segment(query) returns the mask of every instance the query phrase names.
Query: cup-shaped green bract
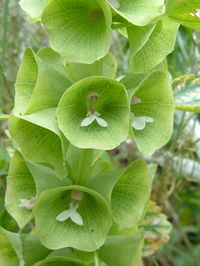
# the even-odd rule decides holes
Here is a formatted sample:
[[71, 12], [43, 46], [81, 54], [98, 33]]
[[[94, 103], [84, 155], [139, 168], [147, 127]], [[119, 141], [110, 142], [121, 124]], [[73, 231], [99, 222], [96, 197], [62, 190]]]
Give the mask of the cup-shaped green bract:
[[[80, 250], [89, 251], [93, 251], [99, 248], [104, 242], [110, 229], [112, 222], [108, 205], [105, 199], [97, 193], [87, 188], [76, 186], [69, 186], [67, 187], [62, 187], [49, 190], [42, 192], [37, 202], [35, 209], [36, 233], [40, 240], [47, 248], [54, 249], [58, 249], [66, 247], [72, 247]], [[77, 210], [82, 219], [83, 223], [82, 225], [77, 224], [70, 219], [67, 219], [62, 221], [58, 220], [58, 216], [69, 207], [72, 201], [72, 191], [76, 191], [83, 193], [82, 199], [79, 202]]]
[[114, 11], [119, 15], [130, 22], [135, 25], [142, 26], [143, 26], [149, 23], [155, 18], [159, 16], [163, 13], [164, 9], [164, 0], [108, 0]]
[[64, 158], [64, 151], [68, 144], [67, 140], [63, 137], [57, 126], [55, 116], [55, 109], [48, 109], [38, 112], [28, 115], [15, 116], [11, 116], [9, 120], [9, 131], [12, 138], [16, 143], [20, 149], [23, 156], [28, 160], [32, 162], [39, 163], [44, 163], [54, 168], [58, 177], [62, 178], [66, 177], [67, 173]]
[[[8, 231], [7, 231], [2, 228], [0, 228], [0, 265], [8, 265], [15, 266], [19, 265], [19, 260], [16, 251], [13, 246], [9, 239], [9, 237], [7, 234]], [[13, 232], [12, 234], [14, 234]]]
[[83, 63], [92, 63], [106, 55], [109, 49], [111, 38], [111, 26], [112, 18], [110, 9], [106, 1], [102, 0], [58, 0], [56, 1], [51, 1], [45, 9], [42, 15], [42, 22], [48, 29], [50, 37], [50, 46], [58, 52], [66, 56], [68, 61]]
[[150, 196], [151, 189], [153, 178], [145, 162], [146, 161], [135, 161], [126, 168], [119, 178], [113, 189], [111, 199], [111, 203], [114, 221], [118, 224], [120, 229], [127, 229], [137, 225], [137, 224], [141, 219]]
[[6, 230], [1, 227], [0, 228], [0, 265], [5, 266], [3, 265], [16, 266], [21, 265], [23, 264], [29, 266], [35, 265], [36, 261], [40, 261], [46, 257], [50, 252], [50, 251], [40, 244], [39, 240], [32, 234], [31, 233], [27, 234], [14, 233]]
[[36, 21], [40, 20], [40, 19], [42, 12], [47, 4], [51, 0], [34, 0], [36, 1], [28, 0], [20, 0], [20, 2], [19, 3], [22, 9], [27, 12], [30, 17], [32, 22], [36, 22]]
[[110, 53], [107, 54], [107, 55], [99, 60], [96, 61], [92, 64], [83, 64], [79, 63], [67, 62], [65, 63], [66, 73], [69, 80], [73, 83], [78, 81], [84, 78], [92, 76], [104, 76], [112, 78], [116, 78], [115, 77], [117, 70], [117, 62], [114, 56]]
[[[155, 150], [160, 148], [168, 142], [171, 136], [173, 128], [174, 104], [172, 90], [168, 73], [161, 71], [156, 71], [151, 74], [144, 79], [138, 86], [131, 100], [131, 113], [135, 115], [132, 118], [132, 129], [133, 137], [137, 143], [138, 147], [143, 153], [148, 154], [152, 154]], [[138, 118], [141, 119], [146, 119], [142, 128], [138, 128], [134, 126], [135, 123]], [[139, 100], [139, 102], [135, 102], [135, 98]]]
[[179, 23], [187, 27], [189, 27], [195, 29], [200, 29], [200, 4], [199, 0], [180, 0], [178, 1], [168, 0], [166, 4], [166, 15], [167, 15], [174, 20]]
[[116, 235], [112, 235], [108, 237], [105, 243], [101, 248], [99, 252], [99, 257], [110, 266], [136, 266], [140, 265], [142, 250], [144, 239], [144, 234], [143, 230], [128, 234], [122, 235], [124, 234]]
[[107, 150], [113, 149], [126, 139], [129, 131], [129, 106], [127, 93], [123, 85], [116, 81], [105, 77], [91, 77], [80, 81], [71, 86], [64, 94], [58, 106], [57, 113], [58, 124], [61, 130], [69, 141], [75, 146], [81, 148], [89, 148]]
[[[20, 153], [16, 152], [13, 157], [11, 161], [8, 175], [7, 180], [7, 188], [5, 198], [6, 208], [9, 213], [14, 217], [20, 227], [23, 228], [33, 217], [32, 210], [34, 206], [34, 199], [36, 196], [36, 189], [35, 185], [34, 180], [24, 160]], [[22, 206], [23, 201], [27, 201], [27, 206]], [[28, 205], [28, 201], [30, 202]]]
[[162, 62], [166, 57], [169, 54], [173, 51], [176, 39], [177, 32], [179, 25], [173, 21], [169, 20], [168, 17], [160, 20], [155, 24], [151, 24], [144, 27], [139, 27], [131, 25], [127, 28], [128, 35], [129, 39], [131, 54], [129, 61], [131, 71], [138, 74], [140, 73], [144, 73], [148, 72]]
[[49, 108], [56, 107], [62, 95], [68, 86], [69, 87], [71, 85], [66, 76], [64, 66], [64, 62], [62, 65], [62, 59], [54, 52], [50, 49], [46, 48], [39, 52], [39, 54], [35, 54], [31, 49], [27, 49], [24, 54], [23, 59], [21, 64], [17, 75], [14, 113], [19, 114], [30, 113]]

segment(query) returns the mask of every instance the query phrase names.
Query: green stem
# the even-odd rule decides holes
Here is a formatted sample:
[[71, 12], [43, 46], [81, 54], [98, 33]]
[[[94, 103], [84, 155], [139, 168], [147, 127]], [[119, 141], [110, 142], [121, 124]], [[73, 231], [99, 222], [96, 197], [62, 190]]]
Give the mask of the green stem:
[[3, 75], [5, 64], [6, 56], [7, 52], [8, 36], [8, 25], [9, 7], [9, 0], [4, 0], [3, 12], [2, 27], [2, 45], [1, 50], [2, 48], [1, 65], [0, 82], [0, 107], [2, 110], [3, 98], [3, 91], [4, 73]]
[[5, 120], [9, 119], [10, 115], [0, 113], [0, 120]]
[[19, 232], [20, 244], [20, 253], [19, 262], [19, 266], [24, 266], [25, 264], [24, 257], [23, 252], [24, 254], [23, 243], [22, 235], [22, 231], [20, 228]]
[[99, 260], [98, 253], [96, 251], [94, 254], [94, 264], [95, 266], [99, 266], [100, 264], [99, 265]]
[[91, 169], [92, 162], [93, 158], [93, 150], [89, 149], [84, 149], [82, 153], [79, 160], [78, 170], [75, 177], [77, 186], [78, 185], [85, 185], [86, 182], [89, 176]]

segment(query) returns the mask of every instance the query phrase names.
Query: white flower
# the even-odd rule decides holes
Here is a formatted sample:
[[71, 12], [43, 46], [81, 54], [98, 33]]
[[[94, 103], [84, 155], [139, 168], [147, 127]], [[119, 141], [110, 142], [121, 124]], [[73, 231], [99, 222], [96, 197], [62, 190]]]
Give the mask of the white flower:
[[133, 100], [130, 102], [134, 105], [139, 104], [141, 103], [141, 99], [135, 96], [131, 99]]
[[200, 8], [198, 9], [196, 9], [196, 13], [195, 14], [197, 18], [200, 18]]
[[93, 123], [96, 120], [98, 124], [102, 127], [108, 127], [108, 123], [103, 119], [99, 117], [102, 116], [97, 112], [95, 111], [94, 113], [88, 112], [87, 117], [83, 119], [83, 121], [81, 123], [81, 127], [86, 127]]
[[69, 204], [70, 208], [60, 213], [56, 218], [57, 221], [61, 222], [65, 221], [70, 218], [74, 223], [78, 225], [83, 226], [83, 221], [81, 215], [77, 212], [78, 204], [77, 202], [73, 202]]
[[147, 122], [148, 123], [153, 123], [154, 121], [154, 119], [150, 117], [144, 116], [135, 116], [132, 112], [131, 115], [131, 121], [132, 119], [131, 123], [132, 127], [137, 130], [143, 130], [145, 127]]
[[35, 204], [36, 197], [32, 197], [31, 199], [20, 199], [20, 202], [19, 207], [21, 207], [25, 208], [29, 210], [32, 210], [34, 208]]

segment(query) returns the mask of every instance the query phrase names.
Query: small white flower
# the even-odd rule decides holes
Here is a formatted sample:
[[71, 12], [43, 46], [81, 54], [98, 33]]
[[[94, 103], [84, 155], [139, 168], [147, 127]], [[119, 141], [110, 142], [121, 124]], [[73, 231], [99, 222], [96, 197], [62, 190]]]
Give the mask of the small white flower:
[[77, 202], [73, 202], [69, 204], [70, 208], [60, 213], [56, 218], [57, 221], [61, 222], [65, 221], [70, 218], [74, 223], [78, 225], [83, 226], [83, 221], [81, 216], [77, 211], [78, 206]]
[[114, 8], [119, 9], [120, 8], [120, 4], [119, 1], [115, 0], [108, 0], [108, 1]]
[[200, 18], [200, 8], [198, 8], [197, 10], [196, 8], [196, 13], [195, 14], [197, 18]]
[[131, 120], [132, 118], [131, 124], [134, 129], [139, 130], [143, 130], [145, 127], [147, 122], [148, 123], [153, 123], [154, 121], [154, 119], [150, 117], [144, 116], [135, 116], [132, 112], [131, 115]]
[[21, 207], [25, 208], [29, 210], [32, 210], [34, 208], [35, 204], [36, 197], [32, 197], [31, 199], [20, 199], [20, 202], [19, 207]]
[[94, 113], [88, 112], [87, 117], [83, 119], [83, 121], [81, 123], [81, 127], [86, 127], [93, 123], [96, 120], [98, 124], [102, 127], [108, 127], [108, 123], [103, 119], [99, 117], [102, 116], [97, 112], [95, 111]]
[[141, 99], [135, 96], [134, 96], [131, 101], [131, 102], [133, 105], [140, 104], [141, 103]]

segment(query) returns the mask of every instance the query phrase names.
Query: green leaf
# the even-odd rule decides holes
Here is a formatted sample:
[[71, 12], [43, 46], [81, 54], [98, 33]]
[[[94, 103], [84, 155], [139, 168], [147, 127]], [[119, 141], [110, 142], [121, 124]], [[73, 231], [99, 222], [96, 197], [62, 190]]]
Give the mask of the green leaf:
[[135, 25], [142, 26], [148, 24], [157, 17], [161, 15], [162, 15], [164, 8], [164, 0], [108, 0], [108, 1], [115, 12], [131, 23]]
[[119, 225], [121, 229], [126, 229], [130, 228], [134, 226], [139, 222], [143, 215], [144, 209], [149, 199], [151, 190], [152, 182], [152, 176], [148, 169], [147, 164], [143, 161], [135, 161], [127, 168], [124, 171], [121, 175], [113, 190], [111, 199], [111, 203], [113, 215], [113, 218], [118, 225]]
[[[129, 127], [129, 114], [128, 97], [123, 85], [116, 81], [105, 77], [91, 77], [80, 81], [71, 86], [64, 94], [58, 106], [57, 112], [58, 124], [61, 130], [69, 141], [75, 146], [79, 148], [87, 148], [109, 150], [116, 147], [127, 138]], [[83, 120], [87, 117], [88, 113], [93, 113], [97, 113], [107, 122], [108, 126], [104, 127], [100, 126], [96, 120], [86, 127], [81, 126]]]
[[106, 55], [109, 49], [111, 38], [111, 25], [112, 19], [110, 10], [108, 4], [103, 0], [87, 0], [87, 3], [83, 0], [58, 0], [56, 1], [51, 1], [45, 9], [42, 15], [42, 22], [48, 29], [50, 37], [50, 46], [56, 51], [66, 56], [67, 60], [71, 62], [86, 63], [92, 63]]
[[33, 218], [33, 214], [31, 208], [29, 211], [28, 209], [24, 207], [20, 207], [20, 199], [29, 199], [29, 200], [34, 197], [36, 197], [36, 189], [35, 185], [34, 180], [22, 156], [17, 152], [16, 151], [11, 161], [8, 175], [7, 180], [7, 188], [5, 198], [5, 202], [7, 211], [12, 215], [17, 222], [20, 228], [22, 228]]
[[19, 265], [19, 261], [17, 255], [8, 238], [5, 232], [1, 227], [0, 230], [0, 265], [18, 266]]
[[111, 78], [115, 78], [116, 73], [117, 69], [117, 62], [114, 56], [110, 53], [109, 52], [106, 56], [92, 64], [82, 64], [78, 63], [68, 62], [65, 63], [66, 73], [69, 80], [73, 83], [90, 76], [106, 76]]
[[166, 15], [167, 15], [175, 21], [187, 27], [189, 27], [195, 29], [200, 29], [200, 11], [199, 13], [200, 8], [200, 4], [199, 0], [179, 0], [175, 1], [171, 0], [168, 0], [166, 6]]
[[[43, 244], [50, 249], [58, 249], [66, 247], [72, 247], [80, 250], [89, 251], [93, 251], [99, 248], [104, 242], [111, 226], [112, 221], [107, 203], [98, 193], [83, 187], [75, 186], [70, 186], [47, 190], [42, 192], [37, 202], [35, 210], [36, 229], [36, 233]], [[78, 211], [83, 220], [83, 227], [74, 223], [69, 219], [63, 222], [56, 221], [56, 218], [61, 212], [69, 208], [69, 205], [72, 200], [70, 197], [72, 191], [83, 191], [84, 193], [83, 197], [79, 204]]]
[[21, 8], [28, 13], [30, 17], [36, 21], [40, 20], [40, 19], [42, 12], [47, 4], [50, 0], [34, 0], [36, 1], [28, 0], [20, 0], [19, 5], [20, 3]]
[[[131, 72], [138, 73], [145, 73], [149, 71], [164, 60], [168, 54], [169, 54], [173, 51], [175, 43], [177, 31], [179, 26], [180, 25], [166, 18], [157, 22], [156, 26], [152, 25], [147, 25], [149, 26], [139, 28], [135, 26], [130, 26], [127, 28], [131, 50], [131, 55], [129, 60]], [[135, 46], [135, 40], [137, 41]]]
[[144, 238], [144, 233], [142, 230], [135, 233], [130, 234], [126, 235], [121, 235], [109, 236], [106, 241], [104, 245], [100, 248], [99, 254], [100, 258], [107, 264], [110, 266], [136, 266], [140, 265], [141, 260], [141, 256]]
[[67, 79], [64, 68], [64, 63], [62, 63], [62, 59], [57, 56], [60, 60], [59, 62], [57, 58], [57, 62], [50, 60], [51, 56], [55, 60], [55, 53], [51, 49], [47, 49], [40, 51], [39, 55], [34, 53], [31, 49], [27, 49], [24, 54], [23, 59], [18, 72], [16, 83], [16, 89], [15, 104], [14, 113], [19, 115], [24, 114], [28, 114], [45, 109], [56, 107], [62, 95], [65, 91], [67, 87], [69, 87], [71, 83]]
[[195, 84], [188, 84], [179, 90], [178, 89], [175, 93], [175, 97], [176, 109], [181, 110], [187, 111], [196, 112], [200, 113], [200, 82], [199, 82]]
[[132, 128], [133, 137], [137, 143], [138, 147], [143, 153], [147, 154], [151, 154], [157, 149], [161, 147], [166, 144], [169, 140], [171, 136], [173, 129], [173, 123], [174, 109], [173, 96], [168, 73], [157, 71], [151, 74], [144, 79], [138, 86], [135, 90], [133, 97], [139, 98], [141, 102], [137, 104], [131, 104], [131, 112], [133, 112], [135, 116], [140, 117], [144, 116], [149, 117], [153, 119], [153, 123], [146, 123], [144, 130], [137, 130], [134, 128]]
[[66, 177], [67, 173], [63, 155], [66, 148], [68, 144], [61, 135], [56, 123], [55, 113], [55, 109], [48, 109], [43, 111], [34, 113], [34, 114], [15, 117], [16, 116], [11, 117], [9, 121], [9, 131], [11, 136], [20, 148], [23, 156], [28, 160], [32, 162], [41, 163], [45, 163], [54, 167], [56, 172], [56, 175], [61, 178]]

